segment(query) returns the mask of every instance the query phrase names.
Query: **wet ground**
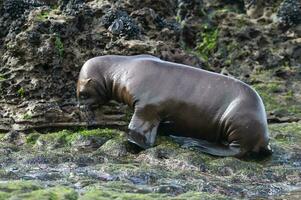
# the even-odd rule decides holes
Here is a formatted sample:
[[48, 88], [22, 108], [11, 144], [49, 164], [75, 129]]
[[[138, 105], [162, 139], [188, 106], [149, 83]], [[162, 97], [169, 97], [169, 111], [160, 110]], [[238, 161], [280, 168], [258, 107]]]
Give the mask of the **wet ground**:
[[0, 152], [0, 199], [149, 199], [243, 199], [247, 198], [254, 199], [299, 199], [301, 194], [301, 122], [295, 123], [270, 124], [271, 142], [274, 153], [272, 157], [262, 160], [247, 159], [241, 160], [234, 158], [222, 158], [206, 155], [192, 149], [184, 149], [165, 136], [159, 136], [155, 147], [145, 150], [139, 149], [127, 142], [122, 132], [110, 129], [102, 129], [67, 131], [67, 130], [45, 134], [34, 132], [28, 135], [12, 132], [1, 135]]

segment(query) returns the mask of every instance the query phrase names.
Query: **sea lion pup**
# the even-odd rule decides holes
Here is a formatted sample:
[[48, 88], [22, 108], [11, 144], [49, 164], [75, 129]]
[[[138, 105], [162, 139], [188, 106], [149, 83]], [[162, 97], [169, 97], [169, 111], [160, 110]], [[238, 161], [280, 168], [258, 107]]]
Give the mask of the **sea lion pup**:
[[153, 147], [159, 124], [165, 121], [173, 122], [177, 130], [183, 137], [174, 138], [185, 146], [193, 146], [206, 153], [219, 156], [233, 156], [240, 157], [252, 152], [264, 155], [272, 154], [268, 144], [269, 142], [266, 113], [261, 98], [251, 87], [241, 81], [219, 74], [181, 64], [164, 61], [150, 55], [124, 56], [109, 55], [92, 58], [84, 64], [80, 72], [77, 87], [77, 95], [80, 105], [85, 105], [91, 107], [104, 104], [112, 99], [126, 104], [135, 111], [128, 127], [128, 140], [144, 148]]

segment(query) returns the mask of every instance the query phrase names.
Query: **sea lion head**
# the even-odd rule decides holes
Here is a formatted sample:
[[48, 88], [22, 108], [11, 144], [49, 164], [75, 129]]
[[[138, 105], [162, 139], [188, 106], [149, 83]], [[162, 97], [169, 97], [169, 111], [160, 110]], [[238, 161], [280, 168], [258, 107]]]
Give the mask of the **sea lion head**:
[[229, 129], [230, 131], [227, 138], [230, 148], [231, 149], [239, 150], [239, 153], [235, 157], [241, 158], [250, 156], [256, 158], [263, 158], [271, 155], [273, 151], [272, 150], [269, 144], [269, 134], [267, 121], [263, 112], [260, 117], [256, 112], [253, 113], [248, 111], [247, 114], [242, 112], [242, 115], [236, 115], [235, 118], [228, 118], [233, 120], [232, 127]]
[[77, 94], [78, 104], [81, 108], [81, 106], [90, 108], [94, 108], [99, 106], [100, 105], [105, 103], [106, 102], [105, 98], [106, 99], [99, 91], [97, 86], [97, 82], [91, 78], [86, 78], [84, 79], [79, 79], [77, 85]]
[[256, 158], [262, 158], [266, 157], [271, 156], [273, 152], [270, 146], [269, 141], [269, 136], [268, 132], [267, 127], [266, 125], [254, 124], [253, 128], [251, 133], [246, 136], [248, 137], [242, 137], [240, 141], [241, 149], [243, 154], [246, 154], [243, 156], [250, 156]]
[[254, 147], [249, 154], [253, 157], [264, 157], [271, 156], [273, 152], [271, 148], [269, 142], [269, 138], [265, 135], [267, 134], [263, 134], [258, 140], [256, 145]]

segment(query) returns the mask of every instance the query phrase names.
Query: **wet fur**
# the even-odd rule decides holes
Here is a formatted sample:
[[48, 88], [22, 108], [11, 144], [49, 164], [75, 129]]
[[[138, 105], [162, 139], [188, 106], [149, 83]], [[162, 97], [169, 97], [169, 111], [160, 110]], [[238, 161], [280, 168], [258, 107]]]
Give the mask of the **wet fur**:
[[[181, 136], [195, 138], [206, 142], [199, 142], [199, 147], [203, 147], [204, 152], [216, 155], [231, 156], [242, 156], [249, 152], [255, 152], [260, 153], [261, 149], [268, 149], [268, 131], [265, 110], [261, 98], [253, 89], [241, 81], [215, 73], [180, 64], [163, 61], [155, 57], [146, 55], [138, 56], [104, 56], [93, 58], [86, 62], [81, 70], [79, 77], [77, 93], [79, 100], [82, 92], [89, 92], [93, 103], [104, 104], [111, 99], [127, 104], [134, 109], [134, 114], [130, 123], [128, 137], [130, 141], [144, 148], [148, 148], [153, 145], [160, 122], [165, 121], [173, 121], [177, 131], [181, 133]], [[88, 78], [96, 84], [89, 84]]]

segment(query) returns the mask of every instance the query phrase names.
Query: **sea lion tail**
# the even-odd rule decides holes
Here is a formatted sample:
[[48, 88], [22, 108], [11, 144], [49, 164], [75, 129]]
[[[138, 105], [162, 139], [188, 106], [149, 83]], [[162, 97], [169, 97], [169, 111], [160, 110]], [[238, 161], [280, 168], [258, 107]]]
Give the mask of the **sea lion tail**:
[[219, 144], [213, 143], [203, 140], [187, 137], [183, 137], [171, 135], [170, 136], [175, 142], [179, 144], [184, 148], [191, 148], [196, 149], [202, 152], [212, 155], [224, 157], [233, 156], [239, 156], [241, 153], [241, 151], [239, 147], [235, 146]]

